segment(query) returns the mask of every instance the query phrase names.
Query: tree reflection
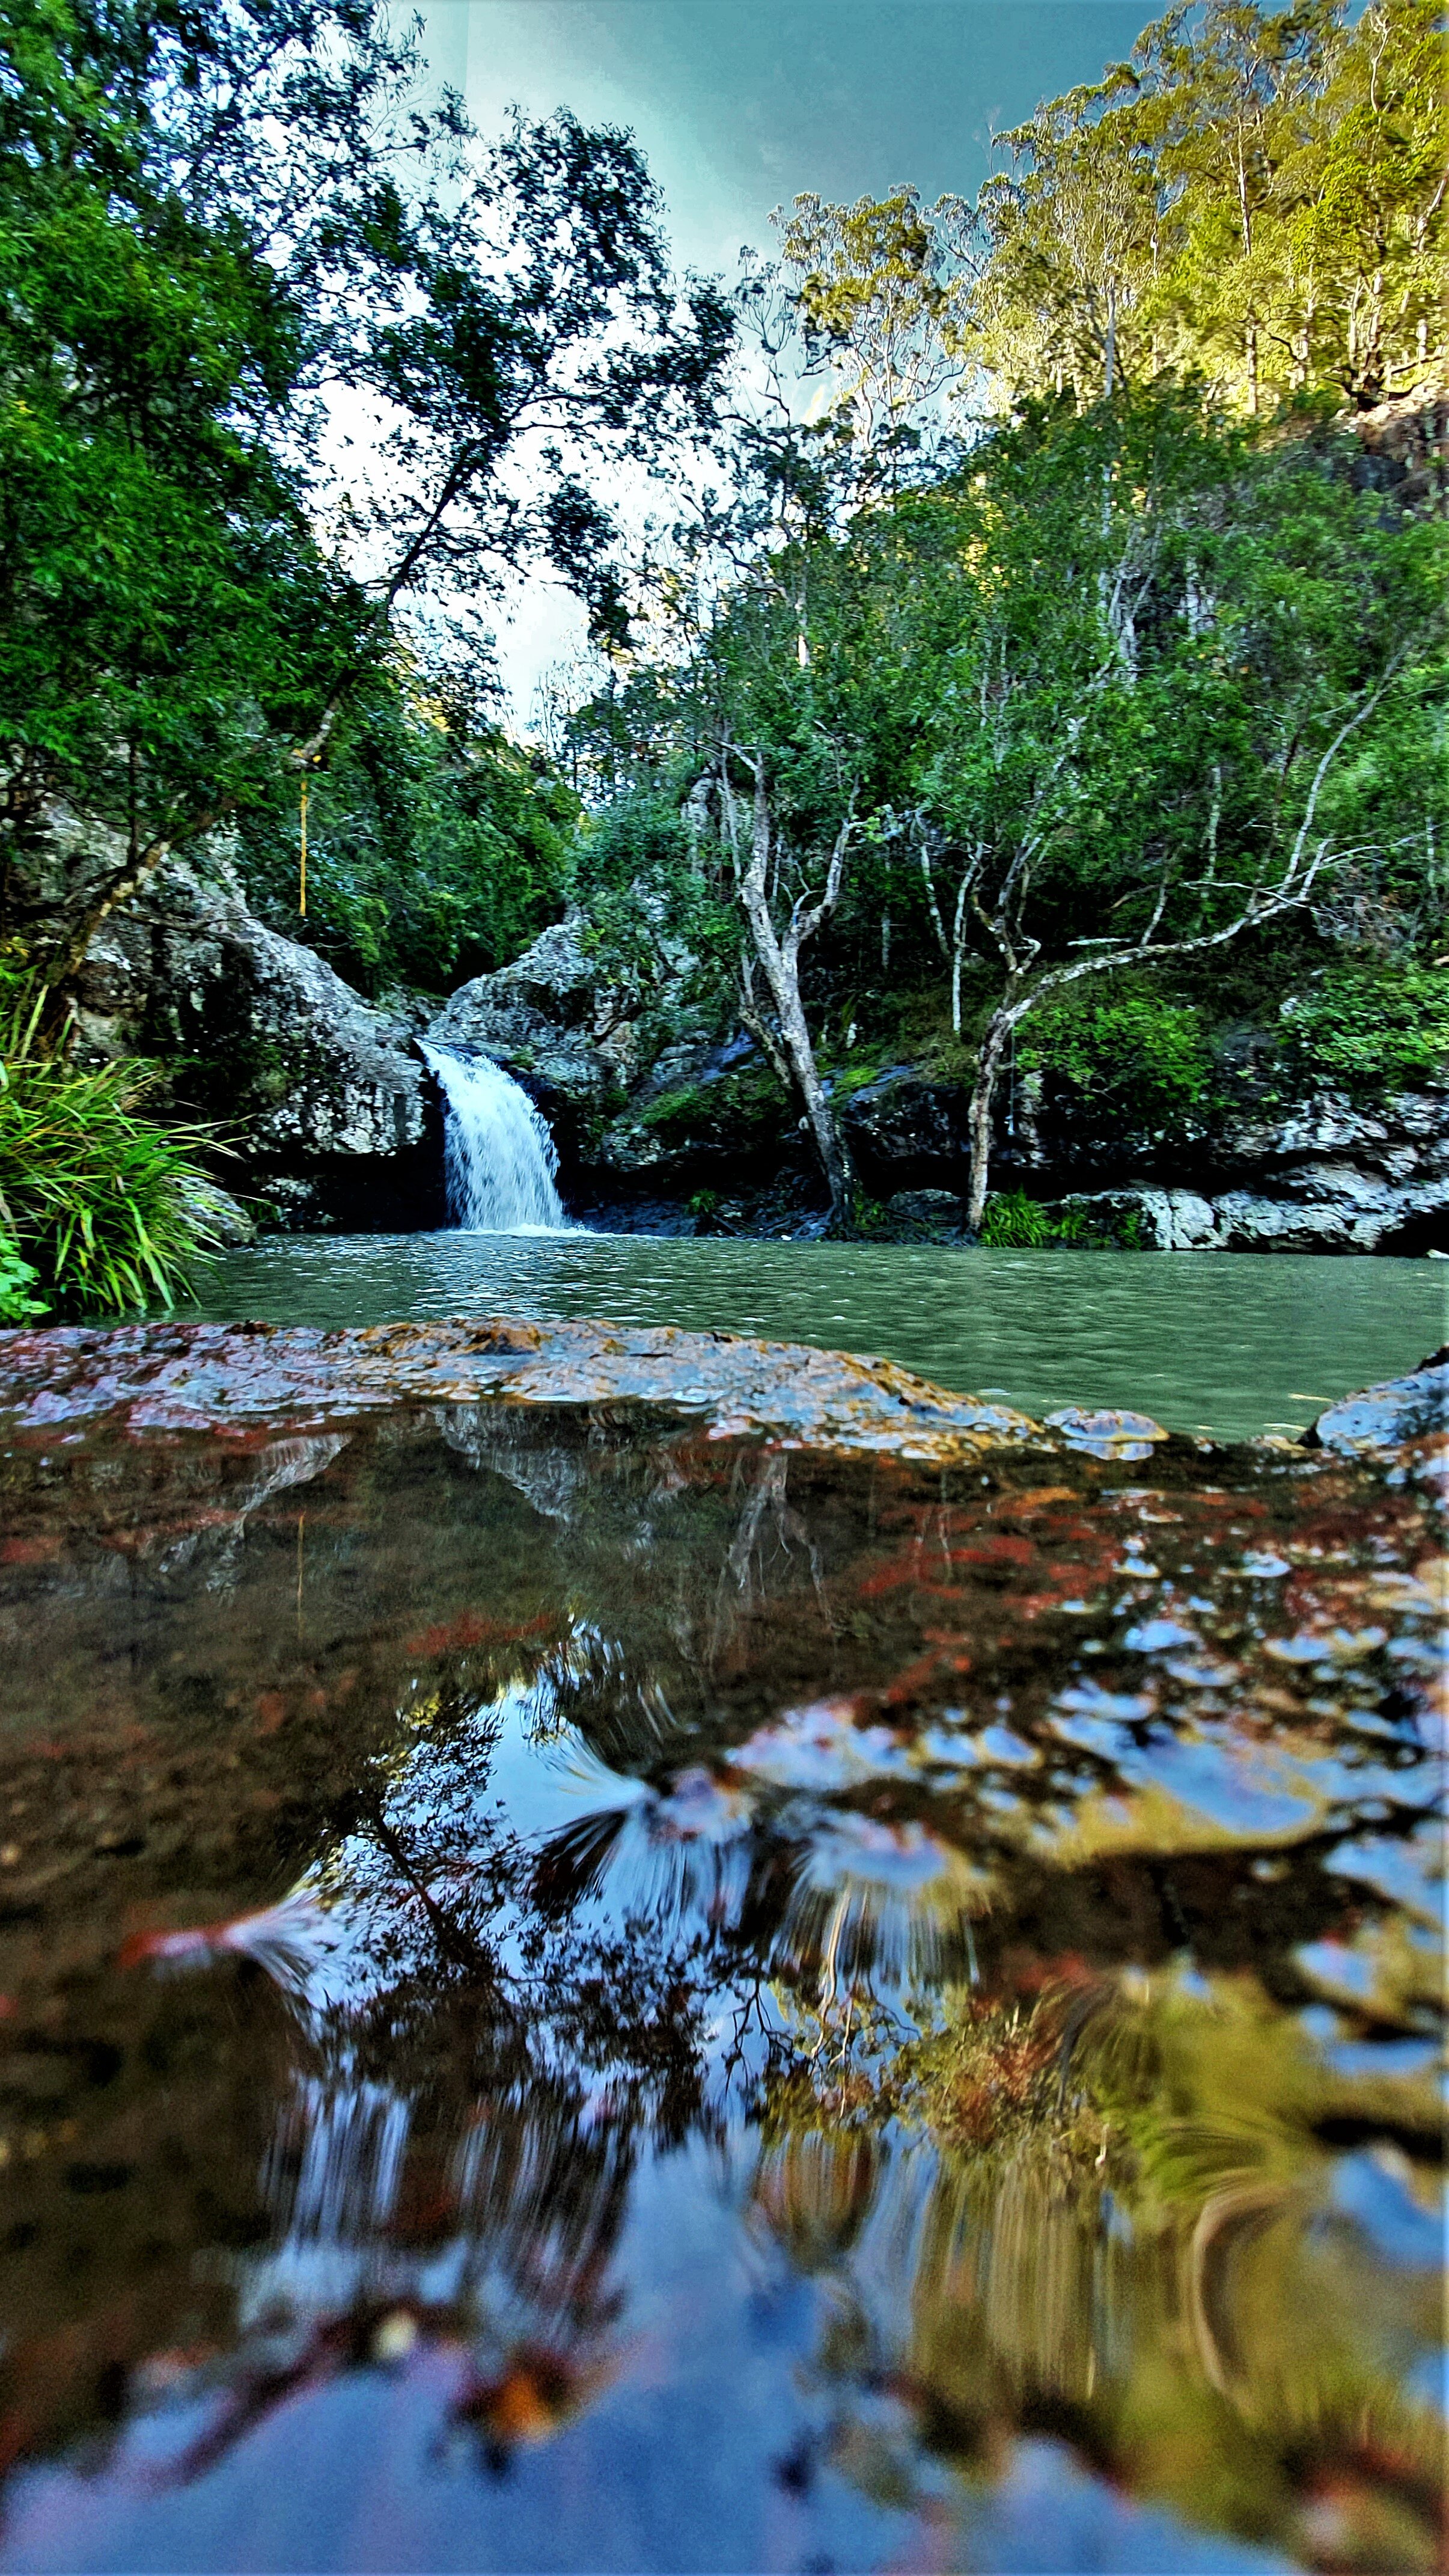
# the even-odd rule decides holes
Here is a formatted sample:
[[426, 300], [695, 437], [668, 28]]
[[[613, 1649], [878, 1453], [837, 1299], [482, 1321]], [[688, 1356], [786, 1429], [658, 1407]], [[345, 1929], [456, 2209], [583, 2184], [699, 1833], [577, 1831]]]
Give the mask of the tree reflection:
[[1436, 1592], [1413, 1491], [1328, 1463], [1157, 1452], [1151, 1488], [1123, 1486], [1121, 1462], [1011, 1455], [947, 1478], [666, 1429], [450, 1408], [311, 1443], [91, 1445], [9, 1469], [20, 1536], [10, 1601], [30, 1640], [14, 1773], [15, 1905], [0, 1928], [12, 2197], [0, 2435], [7, 2464], [75, 2444], [123, 2464], [139, 2417], [187, 2398], [185, 2438], [152, 2444], [152, 2480], [205, 2478], [280, 2409], [350, 2371], [447, 2365], [434, 2438], [494, 2471], [600, 2409], [634, 2368], [632, 2216], [646, 2165], [700, 2148], [746, 2165], [741, 2238], [818, 2293], [801, 2348], [821, 2427], [778, 2471], [790, 2494], [829, 2474], [901, 2511], [962, 2512], [1024, 2433], [1049, 2433], [1121, 2487], [1321, 2566], [1425, 2566], [1437, 2451], [1417, 2389], [1433, 2326], [1424, 2175], [1436, 2144], [1434, 1924], [1420, 1881], [1434, 1786], [1423, 1723]]

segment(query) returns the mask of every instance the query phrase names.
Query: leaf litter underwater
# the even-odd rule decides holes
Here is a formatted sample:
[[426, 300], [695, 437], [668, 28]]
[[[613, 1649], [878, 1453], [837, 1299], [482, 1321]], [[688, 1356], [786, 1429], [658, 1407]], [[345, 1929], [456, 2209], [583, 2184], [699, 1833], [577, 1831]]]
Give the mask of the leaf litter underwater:
[[661, 1411], [417, 1403], [326, 1431], [33, 1430], [10, 1447], [1, 1564], [8, 1762], [0, 1819], [0, 2135], [7, 2206], [0, 2283], [0, 2562], [21, 2569], [1429, 2568], [1440, 2467], [1435, 1694], [1443, 1572], [1415, 1483], [1324, 1453], [1160, 1445], [1144, 1460], [1004, 1450], [948, 1468], [724, 1437]]

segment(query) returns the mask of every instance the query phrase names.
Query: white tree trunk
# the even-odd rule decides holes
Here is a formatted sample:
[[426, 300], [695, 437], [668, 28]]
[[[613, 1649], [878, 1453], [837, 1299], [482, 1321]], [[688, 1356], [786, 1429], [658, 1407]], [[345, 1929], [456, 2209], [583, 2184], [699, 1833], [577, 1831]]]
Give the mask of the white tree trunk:
[[982, 1041], [967, 1116], [970, 1157], [966, 1220], [973, 1231], [980, 1231], [989, 1184], [994, 1100], [1007, 1044], [1022, 1009], [1002, 1004], [993, 1015]]
[[754, 817], [750, 858], [738, 888], [755, 950], [778, 1019], [780, 1044], [801, 1100], [810, 1133], [830, 1194], [832, 1221], [845, 1226], [852, 1213], [854, 1178], [849, 1156], [821, 1080], [800, 993], [799, 951], [834, 910], [839, 898], [851, 823], [848, 815], [833, 849], [823, 893], [813, 906], [795, 905], [783, 941], [775, 928], [767, 892], [773, 836], [763, 758], [755, 760]]

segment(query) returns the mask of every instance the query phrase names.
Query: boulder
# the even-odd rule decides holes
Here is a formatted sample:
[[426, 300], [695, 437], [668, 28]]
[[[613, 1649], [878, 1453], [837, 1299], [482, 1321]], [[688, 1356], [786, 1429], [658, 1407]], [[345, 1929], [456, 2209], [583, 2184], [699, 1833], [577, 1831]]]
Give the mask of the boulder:
[[512, 964], [461, 985], [425, 1030], [427, 1046], [466, 1058], [481, 1053], [490, 1056], [516, 1078], [546, 1116], [567, 1161], [576, 1162], [597, 1138], [609, 1105], [626, 1078], [631, 1052], [627, 1027], [611, 1025], [607, 992], [582, 938], [582, 915], [571, 913], [545, 930]]
[[753, 1038], [740, 1032], [724, 1043], [680, 1041], [657, 1059], [647, 1084], [600, 1135], [595, 1160], [599, 1188], [671, 1190], [692, 1198], [703, 1183], [709, 1190], [749, 1190], [777, 1176], [783, 1163], [793, 1172], [808, 1164], [808, 1150], [800, 1145], [796, 1112], [782, 1103], [779, 1088]]
[[1350, 1395], [1321, 1414], [1305, 1436], [1305, 1446], [1323, 1448], [1348, 1456], [1398, 1457], [1410, 1449], [1420, 1452], [1420, 1461], [1443, 1481], [1449, 1469], [1449, 1348], [1448, 1344], [1426, 1357], [1412, 1374]]
[[882, 1211], [886, 1229], [896, 1239], [942, 1240], [962, 1237], [964, 1225], [964, 1202], [950, 1191], [928, 1188], [894, 1193], [884, 1201]]
[[964, 1127], [965, 1095], [959, 1086], [930, 1084], [908, 1065], [895, 1065], [847, 1096], [841, 1108], [841, 1126], [864, 1187], [880, 1197], [903, 1189], [964, 1187], [968, 1152]]
[[1145, 1248], [1167, 1251], [1220, 1250], [1356, 1253], [1383, 1251], [1420, 1252], [1449, 1244], [1449, 1176], [1426, 1176], [1401, 1185], [1355, 1164], [1308, 1163], [1275, 1177], [1281, 1196], [1234, 1188], [1213, 1192], [1145, 1187], [1073, 1194], [1056, 1203], [1060, 1211], [1081, 1211], [1092, 1227], [1123, 1237], [1131, 1227]]
[[406, 1030], [372, 1008], [312, 951], [270, 929], [250, 912], [234, 874], [222, 864], [208, 872], [178, 861], [158, 871], [140, 897], [108, 920], [92, 943], [78, 981], [78, 1047], [93, 1060], [133, 1053], [166, 1060], [176, 1105], [221, 1121], [239, 1156], [237, 1185], [284, 1228], [341, 1225], [382, 1228], [443, 1221], [441, 1121], [430, 1081]]

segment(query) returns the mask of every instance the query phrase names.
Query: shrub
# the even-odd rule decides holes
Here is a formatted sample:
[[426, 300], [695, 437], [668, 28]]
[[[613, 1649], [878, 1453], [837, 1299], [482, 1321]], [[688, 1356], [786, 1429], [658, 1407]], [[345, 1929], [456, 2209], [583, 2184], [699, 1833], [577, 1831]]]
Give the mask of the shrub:
[[1306, 1069], [1354, 1087], [1386, 1085], [1444, 1073], [1449, 1064], [1449, 970], [1417, 964], [1386, 964], [1331, 967], [1309, 994], [1291, 998], [1282, 1007], [1295, 1051]]
[[34, 1265], [24, 1261], [14, 1237], [0, 1232], [0, 1325], [19, 1325], [43, 1316], [48, 1310], [46, 1301], [30, 1293], [39, 1282], [39, 1274]]
[[1070, 990], [1045, 1005], [1024, 1034], [1017, 1058], [1023, 1068], [1039, 1066], [1070, 1083], [1094, 1112], [1155, 1131], [1176, 1128], [1207, 1093], [1212, 1077], [1212, 1056], [1197, 1010], [1150, 993], [1084, 995]]
[[1079, 1245], [1089, 1240], [1088, 1213], [1081, 1207], [1068, 1204], [1055, 1213], [1020, 1189], [1011, 1193], [989, 1193], [983, 1213], [980, 1241], [989, 1248], [1040, 1248], [1050, 1245]]
[[986, 1200], [981, 1227], [981, 1242], [990, 1248], [1037, 1248], [1052, 1240], [1052, 1225], [1047, 1210], [1022, 1190], [1009, 1193], [991, 1193]]
[[0, 1309], [12, 1321], [56, 1307], [120, 1311], [158, 1299], [169, 1306], [187, 1283], [198, 1260], [222, 1239], [221, 1194], [194, 1157], [213, 1140], [212, 1131], [196, 1125], [164, 1126], [142, 1112], [141, 1104], [160, 1076], [146, 1065], [126, 1060], [86, 1071], [41, 1050], [35, 1040], [40, 1005], [20, 1000], [0, 1038], [0, 1203], [6, 1230], [0, 1243]]

